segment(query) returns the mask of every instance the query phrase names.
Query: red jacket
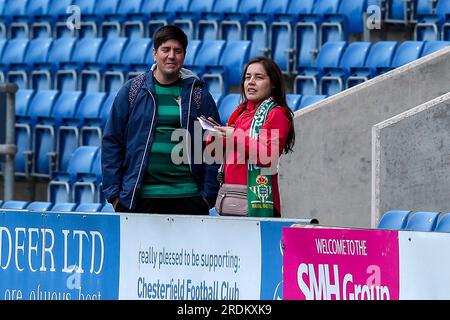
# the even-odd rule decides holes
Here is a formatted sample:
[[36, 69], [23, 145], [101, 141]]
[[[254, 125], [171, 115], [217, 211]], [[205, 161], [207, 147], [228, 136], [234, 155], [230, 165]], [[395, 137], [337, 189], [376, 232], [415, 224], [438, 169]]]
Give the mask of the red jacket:
[[[230, 117], [227, 125], [234, 125], [235, 129], [233, 134], [234, 140], [242, 141], [240, 144], [236, 143], [233, 152], [226, 152], [226, 160], [224, 168], [224, 183], [247, 185], [247, 165], [250, 159], [254, 159], [250, 162], [258, 164], [261, 167], [267, 167], [271, 165], [263, 155], [271, 156], [272, 152], [276, 152], [275, 156], [279, 157], [285, 147], [291, 124], [284, 108], [279, 106], [272, 109], [268, 114], [264, 123], [260, 129], [259, 141], [257, 142], [249, 137], [249, 131], [256, 109], [252, 101], [248, 101], [247, 106], [241, 104]], [[276, 216], [280, 214], [280, 199], [278, 187], [278, 174], [275, 174], [272, 179], [272, 184], [275, 212]], [[239, 158], [238, 151], [244, 147], [245, 151], [245, 159]], [[278, 145], [277, 150], [272, 150], [272, 146], [276, 148], [277, 143]], [[261, 133], [267, 130], [267, 134]], [[273, 129], [279, 129], [274, 131]]]

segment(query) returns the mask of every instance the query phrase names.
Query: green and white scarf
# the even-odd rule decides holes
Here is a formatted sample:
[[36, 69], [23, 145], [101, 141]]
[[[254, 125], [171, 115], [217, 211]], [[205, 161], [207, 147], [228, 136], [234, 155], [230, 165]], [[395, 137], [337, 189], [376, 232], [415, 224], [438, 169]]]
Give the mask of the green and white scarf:
[[[262, 174], [262, 169], [255, 164], [250, 164], [249, 162], [247, 173], [247, 188], [248, 210], [248, 216], [259, 217], [274, 217], [274, 208], [272, 184], [272, 175], [268, 174]], [[250, 138], [257, 141], [260, 129], [264, 123], [268, 114], [276, 105], [273, 101], [273, 97], [263, 101], [258, 108], [253, 118], [251, 125], [249, 134]]]

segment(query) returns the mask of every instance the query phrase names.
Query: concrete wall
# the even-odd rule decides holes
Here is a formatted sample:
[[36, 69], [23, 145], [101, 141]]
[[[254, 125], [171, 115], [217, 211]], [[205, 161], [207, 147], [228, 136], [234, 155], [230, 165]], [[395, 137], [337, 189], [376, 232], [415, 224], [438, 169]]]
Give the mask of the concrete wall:
[[431, 101], [409, 110], [374, 126], [372, 132], [372, 143], [374, 151], [372, 155], [372, 172], [374, 185], [372, 193], [372, 226], [376, 226], [382, 214], [387, 210], [400, 209], [419, 211], [450, 211], [450, 92]]
[[402, 67], [324, 100], [313, 106], [297, 111], [295, 117], [296, 145], [293, 153], [282, 157], [280, 163], [280, 185], [282, 201], [282, 213], [284, 217], [306, 217], [317, 218], [320, 224], [334, 226], [369, 227], [371, 220], [371, 130], [372, 126], [397, 114], [449, 92], [450, 76], [450, 47]]

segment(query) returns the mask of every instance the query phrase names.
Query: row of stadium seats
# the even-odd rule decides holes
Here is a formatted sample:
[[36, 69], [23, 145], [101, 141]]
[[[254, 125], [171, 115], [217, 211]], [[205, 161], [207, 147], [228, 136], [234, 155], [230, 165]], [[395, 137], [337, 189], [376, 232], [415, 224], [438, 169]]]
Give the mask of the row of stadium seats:
[[412, 61], [439, 50], [450, 45], [450, 42], [442, 41], [405, 41], [399, 45], [396, 41], [380, 41], [375, 43], [365, 42], [353, 42], [349, 44], [347, 42], [340, 41], [336, 42], [327, 42], [321, 49], [314, 66], [299, 66], [294, 82], [294, 92], [302, 94], [319, 94], [332, 95], [388, 71], [406, 64]]
[[384, 213], [379, 222], [378, 229], [395, 230], [409, 230], [414, 231], [437, 232], [450, 232], [450, 213], [436, 212], [426, 212], [422, 211], [418, 212], [414, 212], [410, 210], [392, 210]]
[[13, 200], [5, 201], [0, 200], [0, 209], [19, 210], [37, 211], [40, 212], [44, 211], [63, 212], [114, 212], [112, 205], [108, 203], [107, 204], [97, 203], [79, 203], [81, 204], [70, 202], [60, 202], [56, 203], [39, 201], [30, 202], [26, 201]]

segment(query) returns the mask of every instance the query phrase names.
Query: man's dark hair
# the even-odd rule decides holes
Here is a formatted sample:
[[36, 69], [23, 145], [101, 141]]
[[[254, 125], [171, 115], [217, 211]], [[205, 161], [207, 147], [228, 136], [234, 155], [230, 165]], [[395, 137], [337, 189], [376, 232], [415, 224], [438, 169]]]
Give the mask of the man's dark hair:
[[167, 25], [160, 28], [154, 33], [153, 40], [153, 45], [156, 52], [160, 46], [165, 42], [169, 40], [178, 40], [183, 48], [185, 54], [188, 43], [188, 40], [186, 35], [180, 27], [173, 25]]

